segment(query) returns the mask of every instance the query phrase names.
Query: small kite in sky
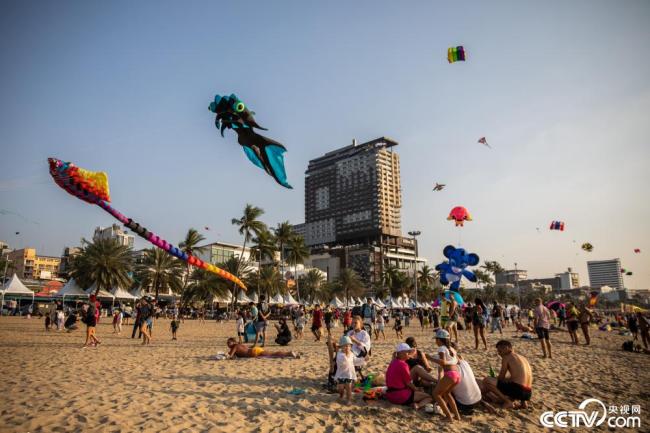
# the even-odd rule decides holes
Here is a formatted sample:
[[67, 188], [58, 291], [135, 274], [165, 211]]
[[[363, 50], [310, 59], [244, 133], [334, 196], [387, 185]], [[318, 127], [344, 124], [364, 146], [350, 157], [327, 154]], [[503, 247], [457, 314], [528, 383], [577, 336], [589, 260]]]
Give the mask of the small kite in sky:
[[15, 235], [20, 235], [20, 232], [15, 232]]
[[446, 185], [444, 184], [440, 184], [436, 182], [434, 187], [433, 190], [434, 191], [440, 191], [445, 188]]
[[583, 243], [581, 247], [584, 251], [588, 252], [592, 252], [593, 250], [593, 245], [589, 243]]
[[633, 274], [633, 272], [629, 271], [628, 270], [625, 274], [625, 275], [630, 276], [634, 275]]
[[557, 230], [564, 231], [565, 223], [561, 221], [552, 221], [550, 225], [550, 230]]
[[211, 229], [207, 226], [206, 226], [203, 228], [207, 231], [208, 231]]
[[639, 248], [635, 248], [634, 251], [634, 253], [641, 253], [641, 250]]
[[213, 102], [209, 104], [209, 111], [216, 113], [215, 125], [220, 131], [222, 136], [226, 128], [232, 129], [238, 134], [238, 141], [250, 161], [275, 179], [277, 183], [287, 188], [293, 188], [288, 182], [284, 165], [284, 154], [287, 150], [282, 144], [259, 134], [252, 129], [266, 129], [257, 124], [253, 116], [254, 112], [248, 110], [245, 104], [234, 93], [229, 96], [216, 95]]
[[466, 52], [463, 46], [455, 46], [457, 47], [452, 47], [448, 48], [448, 61], [449, 63], [453, 63], [457, 61], [465, 61], [466, 59]]
[[485, 137], [481, 137], [480, 139], [479, 137], [478, 143], [482, 144], [486, 146], [491, 149], [491, 147], [487, 142], [486, 138]]

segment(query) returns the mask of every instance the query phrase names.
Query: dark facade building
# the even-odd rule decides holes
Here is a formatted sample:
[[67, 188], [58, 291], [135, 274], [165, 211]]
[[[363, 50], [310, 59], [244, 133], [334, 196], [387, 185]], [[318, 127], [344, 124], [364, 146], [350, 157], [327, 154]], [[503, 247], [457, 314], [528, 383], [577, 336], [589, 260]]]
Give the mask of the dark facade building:
[[328, 153], [309, 162], [305, 180], [305, 223], [297, 225], [295, 229], [304, 235], [306, 244], [312, 248], [312, 254], [319, 257], [318, 261], [324, 261], [324, 257], [337, 258], [338, 265], [333, 265], [328, 258], [328, 270], [352, 267], [367, 284], [380, 281], [382, 270], [389, 263], [401, 269], [413, 271], [415, 260], [415, 241], [401, 236], [401, 194], [399, 156], [392, 149], [399, 144], [392, 139], [381, 137], [359, 145], [354, 139], [352, 144]]

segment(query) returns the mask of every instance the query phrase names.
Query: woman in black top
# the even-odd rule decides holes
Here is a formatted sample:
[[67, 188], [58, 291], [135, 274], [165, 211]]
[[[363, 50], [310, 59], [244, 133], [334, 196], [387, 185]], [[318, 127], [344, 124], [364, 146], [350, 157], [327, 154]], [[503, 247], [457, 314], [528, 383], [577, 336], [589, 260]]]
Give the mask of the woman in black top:
[[412, 348], [415, 349], [412, 356], [407, 359], [406, 361], [410, 369], [411, 377], [415, 386], [429, 386], [435, 384], [437, 378], [431, 374], [432, 368], [429, 363], [426, 354], [421, 350], [417, 348], [417, 343], [413, 337], [408, 337], [405, 342]]
[[275, 341], [276, 343], [283, 346], [288, 345], [292, 338], [290, 330], [284, 318], [279, 320], [279, 324], [275, 326], [278, 332], [277, 337]]

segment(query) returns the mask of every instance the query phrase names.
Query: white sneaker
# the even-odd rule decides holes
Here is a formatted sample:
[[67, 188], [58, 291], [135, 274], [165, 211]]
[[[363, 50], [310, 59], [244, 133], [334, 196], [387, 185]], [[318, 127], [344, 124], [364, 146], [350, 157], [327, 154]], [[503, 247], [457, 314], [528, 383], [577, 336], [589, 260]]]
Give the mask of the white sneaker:
[[426, 404], [424, 407], [425, 412], [428, 413], [434, 413], [435, 409], [433, 404]]

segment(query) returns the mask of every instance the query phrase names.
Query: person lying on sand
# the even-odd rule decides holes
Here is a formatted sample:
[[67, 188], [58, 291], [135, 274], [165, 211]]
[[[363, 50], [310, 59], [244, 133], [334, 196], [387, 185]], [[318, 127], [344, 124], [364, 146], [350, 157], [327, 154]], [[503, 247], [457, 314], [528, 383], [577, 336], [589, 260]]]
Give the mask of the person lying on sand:
[[498, 403], [500, 403], [504, 409], [515, 408], [514, 401], [520, 401], [520, 408], [527, 409], [527, 402], [531, 399], [533, 378], [531, 368], [527, 359], [519, 354], [515, 353], [511, 343], [506, 340], [500, 340], [496, 345], [497, 352], [502, 359], [501, 369], [497, 378], [489, 377], [485, 378], [482, 383], [483, 387], [482, 389], [483, 395], [490, 394], [495, 396]]
[[241, 358], [255, 358], [259, 357], [274, 358], [293, 358], [297, 359], [301, 357], [298, 352], [280, 351], [273, 352], [260, 347], [249, 347], [243, 344], [238, 344], [236, 338], [229, 338], [227, 341], [227, 345], [229, 349], [227, 357], [228, 359]]

